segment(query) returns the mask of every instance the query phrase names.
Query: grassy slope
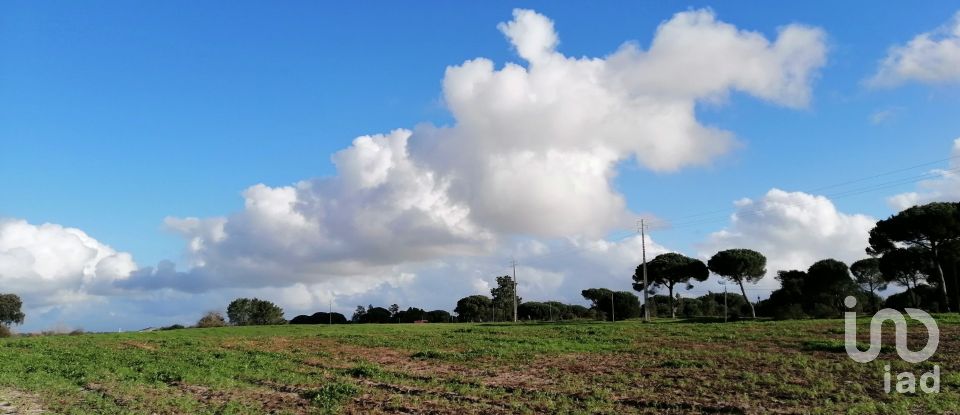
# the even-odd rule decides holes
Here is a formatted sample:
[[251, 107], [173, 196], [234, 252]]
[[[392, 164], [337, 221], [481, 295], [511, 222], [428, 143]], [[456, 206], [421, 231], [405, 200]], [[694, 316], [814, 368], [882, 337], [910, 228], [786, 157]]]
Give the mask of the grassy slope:
[[[910, 366], [888, 351], [870, 365], [853, 362], [842, 350], [843, 320], [703, 324], [662, 321], [650, 324], [635, 322], [500, 325], [494, 324], [461, 324], [255, 327], [183, 330], [166, 332], [0, 339], [0, 388], [13, 388], [38, 394], [49, 410], [67, 413], [215, 413], [439, 412], [443, 413], [610, 412], [808, 413], [812, 411], [864, 413], [915, 413], [960, 412], [960, 317], [940, 316], [941, 345], [932, 361]], [[933, 362], [941, 365], [942, 393], [931, 395], [886, 395], [882, 389], [883, 364], [891, 363], [895, 371], [928, 369]], [[920, 334], [911, 348], [918, 349], [926, 337]], [[860, 332], [862, 340], [867, 336], [864, 319]], [[887, 335], [884, 344], [894, 344]]]

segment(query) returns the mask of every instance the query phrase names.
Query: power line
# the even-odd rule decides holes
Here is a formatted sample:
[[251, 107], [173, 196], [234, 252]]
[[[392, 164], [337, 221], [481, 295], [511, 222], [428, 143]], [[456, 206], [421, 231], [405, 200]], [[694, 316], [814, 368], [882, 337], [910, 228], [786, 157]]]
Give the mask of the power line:
[[[578, 246], [569, 249], [538, 255], [528, 256], [523, 258], [527, 263], [536, 262], [555, 257], [572, 253], [576, 253], [590, 249], [590, 246]], [[620, 230], [613, 235], [620, 235], [611, 239], [604, 239], [605, 242], [618, 242], [635, 235], [636, 230]]]
[[955, 159], [960, 159], [960, 155], [956, 155], [950, 157], [923, 163], [878, 174], [861, 178], [855, 179], [840, 183], [811, 189], [806, 192], [812, 192], [859, 182], [866, 181], [871, 179], [898, 173], [932, 165], [941, 163], [947, 161], [951, 161]]
[[[669, 231], [720, 222], [729, 220], [729, 215], [735, 213], [761, 213], [764, 209], [760, 208], [746, 209], [735, 209], [725, 208], [675, 217], [674, 219], [693, 219], [688, 221], [673, 222], [669, 220], [654, 218], [653, 226], [662, 225], [662, 231]], [[840, 199], [866, 193], [944, 176], [949, 173], [960, 172], [960, 167], [931, 171], [920, 174], [854, 188], [822, 195], [831, 199]], [[800, 191], [806, 193], [849, 185], [933, 165], [939, 163], [960, 159], [960, 155], [956, 155], [862, 177]], [[572, 248], [560, 251], [523, 257], [527, 263], [535, 263], [554, 257], [590, 250], [591, 246], [577, 246]], [[605, 237], [604, 242], [618, 242], [636, 235], [635, 230], [619, 229], [612, 235], [619, 235], [611, 239]], [[649, 223], [644, 224], [649, 227]]]
[[[874, 184], [862, 187], [850, 189], [840, 192], [824, 194], [823, 196], [833, 200], [890, 188], [898, 186], [941, 177], [948, 173], [956, 172], [960, 172], [960, 166], [958, 168], [929, 172], [917, 175]], [[759, 213], [765, 210], [762, 208], [754, 208], [752, 209], [727, 209], [722, 212], [726, 214], [722, 217], [717, 217], [705, 218], [677, 223], [671, 223], [665, 230], [670, 230], [711, 223], [728, 220], [727, 215], [735, 212], [740, 213]], [[698, 216], [716, 216], [715, 212], [699, 214]]]

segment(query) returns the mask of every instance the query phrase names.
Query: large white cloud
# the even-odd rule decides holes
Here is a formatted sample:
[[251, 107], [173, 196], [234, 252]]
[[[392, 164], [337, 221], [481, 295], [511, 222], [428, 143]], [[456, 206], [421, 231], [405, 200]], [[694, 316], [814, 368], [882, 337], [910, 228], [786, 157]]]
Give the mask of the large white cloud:
[[717, 102], [732, 92], [741, 92], [786, 107], [800, 107], [809, 103], [811, 81], [825, 60], [824, 32], [798, 24], [783, 27], [774, 41], [719, 21], [710, 10], [680, 12], [658, 28], [648, 50], [629, 42], [606, 58], [571, 58], [557, 51], [559, 39], [551, 20], [530, 10], [516, 10], [512, 21], [498, 25], [524, 64], [507, 63], [499, 69], [488, 59], [478, 58], [447, 68], [443, 83], [443, 99], [455, 119], [454, 126], [431, 126], [357, 138], [350, 147], [333, 155], [338, 175], [281, 187], [253, 186], [244, 193], [245, 207], [241, 212], [222, 218], [169, 218], [166, 225], [188, 239], [188, 263], [194, 268], [186, 273], [175, 273], [168, 266], [139, 273], [128, 285], [181, 287], [200, 290], [219, 285], [255, 287], [321, 283], [342, 277], [347, 285], [361, 277], [384, 280], [410, 270], [410, 264], [491, 254], [505, 237], [598, 239], [612, 229], [632, 226], [634, 217], [613, 185], [617, 164], [631, 158], [648, 169], [665, 172], [707, 163], [734, 147], [733, 133], [699, 123], [694, 110], [700, 101]]
[[933, 170], [929, 174], [937, 177], [922, 181], [918, 184], [919, 190], [895, 195], [887, 201], [895, 209], [902, 210], [913, 206], [932, 202], [945, 201], [955, 202], [960, 200], [960, 137], [953, 141], [950, 163], [946, 169]]
[[763, 197], [758, 200], [744, 199], [736, 202], [736, 211], [731, 217], [731, 224], [725, 229], [711, 234], [701, 246], [700, 252], [704, 259], [723, 249], [746, 248], [755, 250], [767, 256], [768, 275], [760, 282], [759, 287], [765, 289], [777, 288], [778, 284], [772, 277], [778, 270], [805, 269], [820, 259], [833, 258], [849, 264], [864, 257], [870, 231], [876, 223], [876, 219], [860, 214], [847, 214], [839, 211], [828, 198], [800, 192], [788, 192], [773, 188]]
[[84, 300], [90, 296], [111, 289], [111, 283], [128, 277], [137, 267], [130, 254], [116, 251], [76, 228], [68, 228], [55, 224], [32, 225], [23, 220], [0, 219], [0, 291], [18, 293], [32, 307], [66, 303]]
[[513, 21], [499, 25], [526, 65], [508, 63], [498, 70], [489, 59], [478, 58], [447, 69], [444, 81], [444, 99], [458, 123], [449, 129], [423, 129], [411, 141], [413, 157], [451, 180], [451, 196], [470, 205], [472, 215], [482, 224], [500, 232], [519, 232], [551, 237], [587, 233], [598, 235], [609, 228], [629, 224], [622, 196], [611, 187], [617, 162], [632, 158], [645, 167], [659, 171], [670, 171], [692, 165], [706, 164], [735, 145], [731, 132], [700, 124], [694, 110], [699, 101], [715, 101], [736, 90], [791, 108], [808, 104], [811, 79], [825, 60], [824, 34], [821, 30], [793, 24], [782, 29], [776, 42], [717, 20], [711, 11], [703, 10], [679, 13], [659, 27], [647, 51], [630, 42], [605, 58], [572, 58], [557, 51], [558, 37], [550, 20], [530, 10], [516, 10]]
[[887, 55], [880, 63], [877, 73], [867, 81], [869, 85], [885, 87], [894, 86], [911, 81], [932, 84], [960, 83], [960, 11], [954, 15], [952, 20], [945, 25], [931, 32], [921, 33], [905, 44], [891, 46]]

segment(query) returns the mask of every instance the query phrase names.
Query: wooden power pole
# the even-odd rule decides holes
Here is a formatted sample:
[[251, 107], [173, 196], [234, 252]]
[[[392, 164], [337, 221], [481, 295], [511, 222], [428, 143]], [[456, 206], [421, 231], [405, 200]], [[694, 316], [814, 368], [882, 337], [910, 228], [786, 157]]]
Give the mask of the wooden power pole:
[[516, 276], [516, 267], [517, 263], [515, 259], [511, 259], [511, 264], [513, 268], [513, 286], [514, 290], [513, 295], [513, 321], [516, 323], [518, 320], [518, 304], [517, 298], [518, 300], [517, 285], [518, 287]]
[[642, 247], [642, 260], [643, 284], [644, 290], [643, 294], [644, 300], [644, 321], [648, 323], [650, 316], [648, 294], [649, 288], [647, 278], [647, 266], [645, 252], [645, 226], [644, 219], [640, 219], [640, 227]]

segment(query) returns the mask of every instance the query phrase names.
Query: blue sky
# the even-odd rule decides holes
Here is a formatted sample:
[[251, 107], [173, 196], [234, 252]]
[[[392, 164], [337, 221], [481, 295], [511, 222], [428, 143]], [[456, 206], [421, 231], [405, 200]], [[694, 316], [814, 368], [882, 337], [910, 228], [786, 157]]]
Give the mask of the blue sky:
[[[569, 57], [606, 57], [630, 40], [647, 49], [658, 25], [680, 12], [708, 7], [722, 21], [773, 40], [783, 26], [795, 23], [821, 28], [826, 34], [827, 60], [810, 76], [811, 101], [795, 110], [735, 90], [719, 102], [696, 101], [698, 122], [732, 132], [739, 144], [705, 164], [669, 172], [655, 171], [628, 158], [619, 161], [613, 185], [632, 211], [669, 219], [715, 210], [726, 210], [712, 222], [653, 233], [654, 240], [665, 247], [694, 254], [710, 234], [726, 227], [735, 199], [760, 199], [772, 188], [803, 191], [947, 157], [960, 128], [960, 90], [955, 83], [903, 82], [891, 88], [866, 86], [890, 48], [949, 23], [959, 8], [953, 1], [877, 6], [874, 2], [712, 3], [664, 2], [475, 2], [361, 3], [153, 2], [13, 2], [0, 6], [0, 217], [78, 228], [116, 250], [130, 253], [139, 266], [154, 266], [162, 260], [176, 261], [179, 270], [191, 267], [184, 255], [185, 239], [164, 228], [165, 217], [219, 217], [244, 209], [243, 190], [259, 183], [274, 187], [337, 174], [330, 155], [350, 146], [354, 137], [429, 124], [441, 126], [456, 123], [443, 100], [444, 68], [481, 56], [492, 60], [498, 70], [505, 62], [522, 62], [496, 25], [510, 20], [513, 8], [533, 9], [552, 20], [561, 40], [556, 50]], [[887, 198], [916, 188], [914, 181], [898, 186], [832, 200], [838, 211], [881, 218], [896, 212]], [[505, 236], [526, 239], [528, 234], [506, 232]], [[909, 174], [948, 165], [944, 162]]]

